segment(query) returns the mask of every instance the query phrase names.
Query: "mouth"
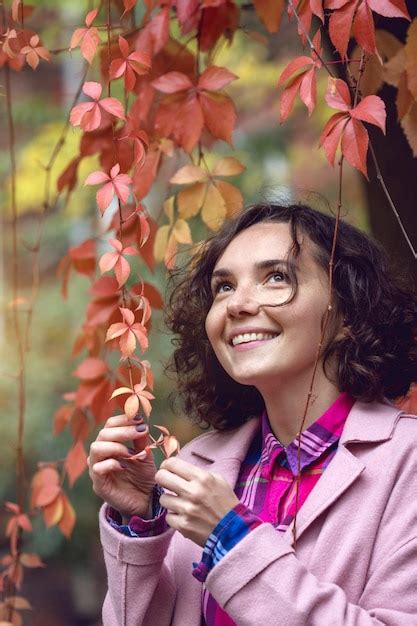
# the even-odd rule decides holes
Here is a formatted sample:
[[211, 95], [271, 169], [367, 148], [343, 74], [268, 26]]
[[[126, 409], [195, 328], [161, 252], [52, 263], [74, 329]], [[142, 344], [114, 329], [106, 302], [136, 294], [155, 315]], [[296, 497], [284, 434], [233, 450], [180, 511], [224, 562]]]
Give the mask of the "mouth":
[[231, 340], [231, 345], [234, 347], [243, 344], [249, 344], [255, 342], [261, 342], [270, 340], [274, 339], [279, 336], [280, 333], [244, 333], [233, 336]]

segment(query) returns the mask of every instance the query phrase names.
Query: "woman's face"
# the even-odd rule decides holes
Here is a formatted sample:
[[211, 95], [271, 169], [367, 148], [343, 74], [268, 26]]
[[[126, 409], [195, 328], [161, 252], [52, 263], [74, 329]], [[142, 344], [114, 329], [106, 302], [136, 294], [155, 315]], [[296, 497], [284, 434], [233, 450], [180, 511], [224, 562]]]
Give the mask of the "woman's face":
[[263, 306], [283, 303], [290, 297], [292, 290], [287, 268], [288, 254], [293, 242], [288, 223], [263, 222], [252, 226], [241, 232], [231, 241], [217, 261], [212, 276], [213, 303], [206, 317], [206, 332], [219, 362], [230, 376], [239, 383], [257, 387], [261, 391], [279, 386], [286, 381], [293, 383], [311, 376], [321, 335], [321, 324], [328, 305], [328, 276], [313, 257], [314, 244], [304, 235], [299, 235], [301, 250], [299, 255], [293, 260], [298, 282], [297, 294], [289, 304], [279, 307]]

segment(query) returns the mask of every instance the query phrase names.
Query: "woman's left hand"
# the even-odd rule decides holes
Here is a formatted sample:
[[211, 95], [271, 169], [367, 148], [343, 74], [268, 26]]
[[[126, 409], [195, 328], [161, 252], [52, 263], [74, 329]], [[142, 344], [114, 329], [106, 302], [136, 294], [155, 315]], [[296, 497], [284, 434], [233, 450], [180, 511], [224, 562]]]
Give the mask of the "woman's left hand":
[[174, 493], [163, 493], [160, 498], [160, 504], [168, 510], [166, 521], [173, 529], [177, 530], [184, 536], [202, 547], [220, 520], [240, 502], [230, 486], [221, 476], [197, 467], [177, 457], [171, 457], [163, 461], [155, 477], [155, 481], [162, 487]]

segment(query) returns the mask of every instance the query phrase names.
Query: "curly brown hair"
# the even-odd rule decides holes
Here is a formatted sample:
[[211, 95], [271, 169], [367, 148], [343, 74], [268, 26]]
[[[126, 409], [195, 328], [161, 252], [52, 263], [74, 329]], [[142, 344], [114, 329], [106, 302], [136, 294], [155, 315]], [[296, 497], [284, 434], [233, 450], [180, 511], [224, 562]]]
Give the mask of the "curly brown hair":
[[[171, 274], [171, 291], [166, 310], [166, 324], [174, 334], [173, 343], [175, 349], [166, 369], [177, 374], [177, 398], [188, 416], [201, 425], [209, 425], [219, 430], [232, 429], [255, 415], [259, 415], [264, 407], [263, 399], [255, 387], [237, 383], [221, 367], [212, 349], [205, 331], [205, 319], [213, 300], [210, 282], [215, 264], [227, 246], [238, 233], [255, 224], [262, 222], [289, 223], [293, 244], [290, 254], [296, 257], [300, 251], [299, 234], [307, 236], [313, 244], [315, 261], [328, 273], [336, 219], [305, 205], [258, 204], [245, 210], [204, 243], [197, 256], [187, 265]], [[341, 220], [338, 231], [333, 270], [333, 296], [337, 311], [343, 317], [345, 329], [342, 337], [333, 336], [327, 343], [323, 355], [324, 366], [332, 356], [336, 362], [336, 383], [340, 391], [347, 391], [352, 397], [367, 402], [385, 398], [394, 399], [406, 394], [412, 382], [417, 381], [417, 295], [401, 281], [390, 267], [387, 256], [380, 246], [359, 230]], [[297, 287], [295, 278], [295, 291], [290, 299], [296, 296]]]

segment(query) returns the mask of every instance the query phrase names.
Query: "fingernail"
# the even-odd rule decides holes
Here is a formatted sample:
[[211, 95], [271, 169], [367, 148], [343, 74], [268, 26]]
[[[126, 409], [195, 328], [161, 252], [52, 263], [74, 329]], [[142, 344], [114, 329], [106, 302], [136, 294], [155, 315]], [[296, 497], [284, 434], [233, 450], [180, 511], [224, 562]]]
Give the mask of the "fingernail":
[[128, 452], [130, 455], [134, 455], [138, 453], [137, 452], [134, 448], [128, 447], [127, 450], [128, 448]]
[[128, 465], [124, 462], [123, 461], [119, 461], [119, 465], [120, 465], [122, 469], [127, 469]]
[[139, 432], [145, 432], [147, 428], [145, 424], [137, 424], [135, 427], [136, 431]]
[[133, 418], [133, 420], [138, 421], [142, 420], [143, 422], [143, 413], [140, 413], [140, 412], [136, 414]]

